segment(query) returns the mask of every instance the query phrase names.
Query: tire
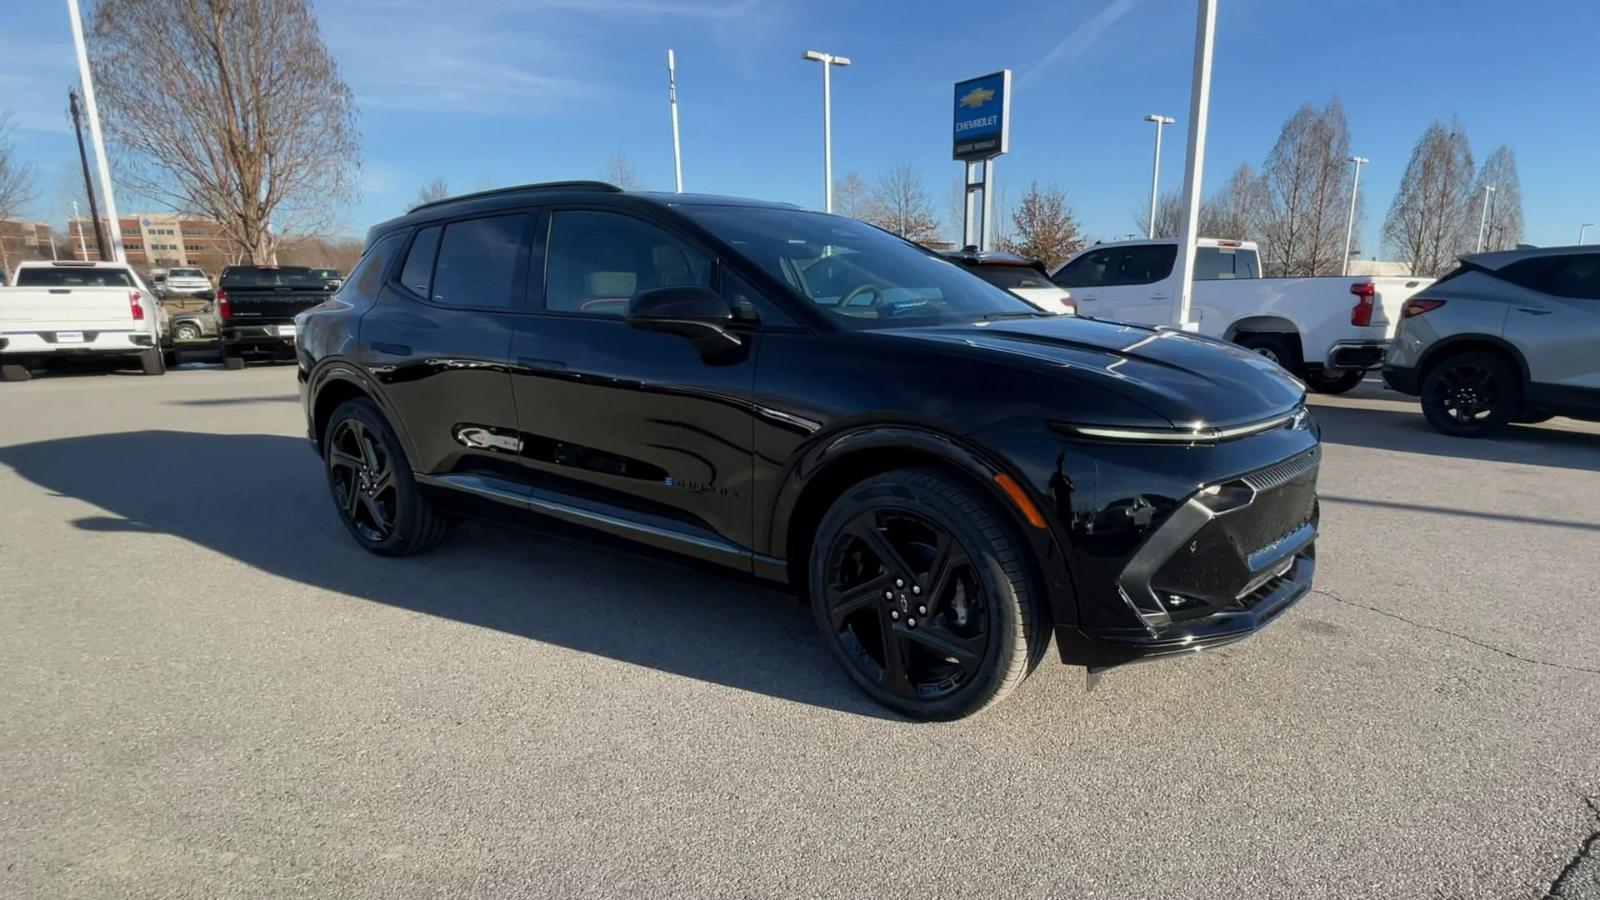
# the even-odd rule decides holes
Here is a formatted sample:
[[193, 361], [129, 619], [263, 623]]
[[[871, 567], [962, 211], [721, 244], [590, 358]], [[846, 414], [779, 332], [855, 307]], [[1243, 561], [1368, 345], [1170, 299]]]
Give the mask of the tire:
[[810, 606], [822, 638], [849, 678], [877, 702], [913, 718], [947, 720], [969, 716], [1000, 701], [1021, 683], [1042, 653], [1047, 638], [1026, 547], [993, 502], [959, 481], [933, 470], [902, 469], [872, 477], [846, 490], [821, 519], [810, 555]]
[[0, 381], [7, 382], [24, 382], [30, 380], [32, 376], [28, 367], [23, 364], [5, 364], [0, 366]]
[[147, 376], [155, 376], [164, 375], [166, 371], [162, 351], [158, 349], [152, 349], [141, 352], [138, 357], [141, 373]]
[[243, 357], [234, 355], [230, 355], [225, 352], [222, 358], [223, 365], [225, 369], [234, 371], [243, 370], [245, 367], [245, 362]]
[[173, 330], [173, 336], [174, 340], [182, 342], [193, 341], [199, 340], [202, 336], [201, 330], [197, 324], [189, 321], [184, 321], [175, 326]]
[[1326, 394], [1342, 394], [1350, 391], [1362, 383], [1367, 373], [1363, 370], [1318, 370], [1307, 370], [1302, 378], [1313, 391]]
[[403, 556], [424, 552], [442, 541], [449, 524], [416, 483], [400, 441], [378, 408], [369, 400], [357, 397], [340, 405], [329, 419], [322, 441], [324, 468], [335, 507], [347, 530], [364, 549], [383, 556]]
[[180, 365], [181, 361], [176, 350], [168, 350], [163, 352], [163, 363], [168, 371], [175, 369]]
[[1278, 333], [1248, 333], [1238, 337], [1235, 342], [1239, 345], [1271, 360], [1292, 373], [1298, 373], [1301, 368], [1298, 350], [1290, 335]]
[[1447, 357], [1434, 363], [1423, 377], [1420, 398], [1422, 410], [1428, 422], [1442, 433], [1460, 437], [1481, 437], [1491, 434], [1509, 422], [1521, 405], [1521, 387], [1518, 377], [1504, 360], [1492, 353], [1472, 351]]

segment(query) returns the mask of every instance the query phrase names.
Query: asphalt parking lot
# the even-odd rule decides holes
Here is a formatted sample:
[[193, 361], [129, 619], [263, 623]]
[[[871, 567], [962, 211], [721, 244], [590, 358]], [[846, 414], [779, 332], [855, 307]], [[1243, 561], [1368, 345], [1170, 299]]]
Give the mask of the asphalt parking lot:
[[1111, 672], [1089, 693], [1080, 671], [1048, 662], [1002, 707], [966, 722], [930, 726], [893, 719], [858, 695], [825, 655], [804, 609], [761, 587], [592, 545], [483, 525], [462, 527], [440, 551], [400, 561], [367, 556], [341, 530], [305, 441], [291, 367], [179, 370], [161, 378], [100, 374], [0, 385], [0, 897], [622, 897], [1600, 897], [1600, 427], [1559, 420], [1490, 441], [1451, 440], [1429, 430], [1413, 406], [1369, 383], [1348, 397], [1315, 399], [1326, 442], [1318, 590], [1259, 637], [1214, 654]]

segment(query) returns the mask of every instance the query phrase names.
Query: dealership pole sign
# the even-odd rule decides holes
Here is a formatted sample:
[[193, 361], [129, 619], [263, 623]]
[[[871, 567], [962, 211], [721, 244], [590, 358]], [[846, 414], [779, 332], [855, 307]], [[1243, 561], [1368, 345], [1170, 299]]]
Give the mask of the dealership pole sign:
[[954, 94], [953, 158], [962, 161], [987, 160], [1006, 153], [1009, 147], [1009, 114], [1011, 71], [1005, 70], [956, 83]]
[[1009, 150], [1011, 70], [1002, 71], [957, 82], [954, 89], [953, 158], [965, 164], [965, 189], [962, 245], [985, 251], [992, 250], [992, 196], [994, 160]]

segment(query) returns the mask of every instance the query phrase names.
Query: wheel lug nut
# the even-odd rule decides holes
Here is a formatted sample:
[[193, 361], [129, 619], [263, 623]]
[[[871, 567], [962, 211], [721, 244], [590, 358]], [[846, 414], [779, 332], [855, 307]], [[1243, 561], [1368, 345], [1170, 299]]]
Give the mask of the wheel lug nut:
[[920, 595], [922, 591], [920, 587], [921, 586], [913, 585], [912, 590], [913, 595]]
[[894, 596], [893, 591], [884, 591], [884, 598], [887, 600], [893, 600]]
[[908, 627], [912, 628], [916, 627], [916, 618], [908, 618], [907, 623]]
[[926, 615], [926, 607], [919, 605], [917, 608], [919, 615]]
[[890, 614], [891, 620], [898, 620], [900, 615], [898, 610], [891, 610]]
[[899, 578], [895, 578], [895, 583], [896, 587], [904, 587], [905, 583], [903, 579]]

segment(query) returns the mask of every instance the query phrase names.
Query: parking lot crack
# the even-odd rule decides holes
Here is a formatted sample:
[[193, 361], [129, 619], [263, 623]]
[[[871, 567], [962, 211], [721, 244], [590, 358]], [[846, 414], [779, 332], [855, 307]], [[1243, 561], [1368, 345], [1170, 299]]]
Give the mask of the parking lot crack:
[[1600, 676], [1600, 668], [1544, 660], [1520, 654], [1454, 631], [1414, 620], [1403, 615], [1375, 606], [1344, 598], [1323, 589], [1313, 588], [1311, 592], [1328, 598], [1341, 604], [1368, 611], [1397, 620], [1416, 628], [1448, 636], [1503, 656], [1528, 664]]
[[[1590, 832], [1580, 844], [1578, 850], [1552, 882], [1544, 895], [1545, 900], [1554, 900], [1567, 897], [1566, 889], [1569, 884], [1575, 887], [1581, 887], [1582, 883], [1574, 879], [1583, 878], [1592, 882], [1600, 882], [1600, 845], [1600, 827]], [[1585, 797], [1585, 802], [1600, 825], [1600, 807], [1593, 798]]]

